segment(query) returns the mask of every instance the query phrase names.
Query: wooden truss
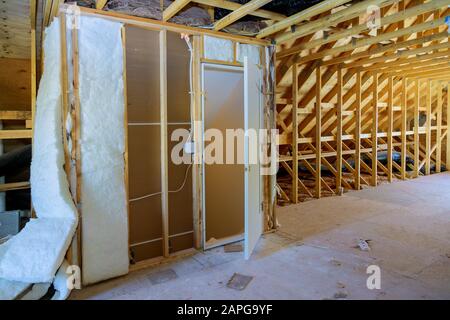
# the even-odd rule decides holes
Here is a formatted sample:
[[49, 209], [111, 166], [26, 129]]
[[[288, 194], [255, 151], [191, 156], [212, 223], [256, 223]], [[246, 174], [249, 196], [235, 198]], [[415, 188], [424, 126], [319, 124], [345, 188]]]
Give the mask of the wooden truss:
[[[280, 134], [280, 162], [291, 177], [291, 182], [282, 190], [281, 197], [294, 203], [311, 196], [319, 198], [325, 194], [341, 194], [343, 190], [358, 190], [367, 185], [376, 186], [381, 180], [406, 179], [441, 171], [441, 167], [450, 165], [450, 141], [447, 137], [450, 124], [447, 119], [449, 113], [450, 49], [448, 29], [445, 20], [449, 13], [450, 0], [417, 1], [413, 0], [392, 1], [380, 0], [366, 0], [350, 6], [346, 1], [326, 1], [279, 22], [260, 32], [258, 38], [273, 37], [277, 42], [277, 124]], [[309, 171], [309, 179], [314, 179], [314, 188], [307, 188], [299, 171], [298, 166]], [[367, 18], [375, 10], [379, 10], [379, 18], [375, 27], [369, 24]], [[387, 153], [387, 162], [379, 161], [380, 152]], [[325, 167], [332, 178], [325, 180], [323, 171]], [[400, 161], [391, 160], [394, 155], [400, 155]]]

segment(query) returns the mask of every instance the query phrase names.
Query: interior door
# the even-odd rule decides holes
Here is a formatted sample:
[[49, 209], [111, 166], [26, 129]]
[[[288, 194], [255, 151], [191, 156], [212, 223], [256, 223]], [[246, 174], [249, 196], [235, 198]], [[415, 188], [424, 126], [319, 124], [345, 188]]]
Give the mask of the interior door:
[[[263, 216], [261, 211], [260, 198], [260, 172], [258, 156], [260, 148], [259, 140], [255, 141], [249, 138], [253, 135], [250, 132], [245, 139], [245, 181], [244, 185], [245, 191], [245, 232], [244, 249], [245, 259], [249, 259], [263, 231]], [[248, 132], [253, 129], [255, 135], [259, 138], [261, 94], [260, 71], [257, 65], [249, 61], [247, 57], [244, 57], [244, 113], [245, 131]]]

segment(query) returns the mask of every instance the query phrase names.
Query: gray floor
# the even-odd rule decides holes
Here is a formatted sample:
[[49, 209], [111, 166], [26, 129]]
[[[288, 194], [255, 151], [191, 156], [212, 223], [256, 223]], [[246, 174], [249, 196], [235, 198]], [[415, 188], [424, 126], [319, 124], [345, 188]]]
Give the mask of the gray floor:
[[[325, 198], [277, 209], [281, 229], [276, 233], [263, 236], [250, 260], [245, 262], [241, 253], [225, 253], [222, 247], [155, 267], [132, 273], [126, 276], [73, 292], [71, 299], [450, 299], [450, 173], [443, 173], [412, 180], [383, 185], [379, 187], [348, 193], [340, 197]], [[378, 265], [381, 270], [381, 289], [368, 290], [366, 284], [367, 277], [366, 270], [368, 265]], [[252, 276], [252, 280], [244, 290], [236, 290], [227, 287], [227, 283], [234, 273]], [[362, 251], [357, 245], [359, 239], [369, 240], [371, 251]]]

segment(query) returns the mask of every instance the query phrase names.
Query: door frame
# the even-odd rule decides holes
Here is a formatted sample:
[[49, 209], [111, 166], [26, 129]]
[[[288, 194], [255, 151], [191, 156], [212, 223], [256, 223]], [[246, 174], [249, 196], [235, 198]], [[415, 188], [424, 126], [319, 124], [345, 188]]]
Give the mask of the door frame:
[[[202, 234], [202, 244], [203, 250], [211, 249], [215, 247], [222, 246], [227, 244], [244, 240], [245, 232], [241, 234], [220, 239], [218, 239], [214, 244], [207, 245], [206, 232], [206, 211], [205, 202], [206, 198], [205, 181], [205, 176], [204, 149], [204, 143], [205, 123], [204, 119], [205, 113], [204, 105], [205, 107], [205, 96], [204, 92], [205, 84], [205, 68], [212, 67], [217, 69], [238, 71], [244, 73], [244, 66], [234, 66], [222, 64], [206, 62], [201, 62], [201, 88], [202, 92], [201, 105], [201, 117], [202, 121], [201, 128], [201, 138], [202, 140], [200, 144], [201, 148], [201, 161], [202, 183], [202, 212], [201, 216], [202, 226], [201, 230]], [[243, 213], [245, 219], [245, 206]], [[243, 105], [244, 107], [244, 100]]]

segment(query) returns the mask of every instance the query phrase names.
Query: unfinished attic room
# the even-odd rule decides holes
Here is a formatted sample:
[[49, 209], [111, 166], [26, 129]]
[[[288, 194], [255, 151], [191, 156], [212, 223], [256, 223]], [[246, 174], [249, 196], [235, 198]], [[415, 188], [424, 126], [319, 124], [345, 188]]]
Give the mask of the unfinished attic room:
[[[214, 309], [189, 309], [190, 300], [450, 300], [450, 0], [76, 0], [0, 0], [0, 300], [178, 300], [180, 316]], [[252, 309], [254, 314], [269, 315], [280, 306], [275, 305]]]

